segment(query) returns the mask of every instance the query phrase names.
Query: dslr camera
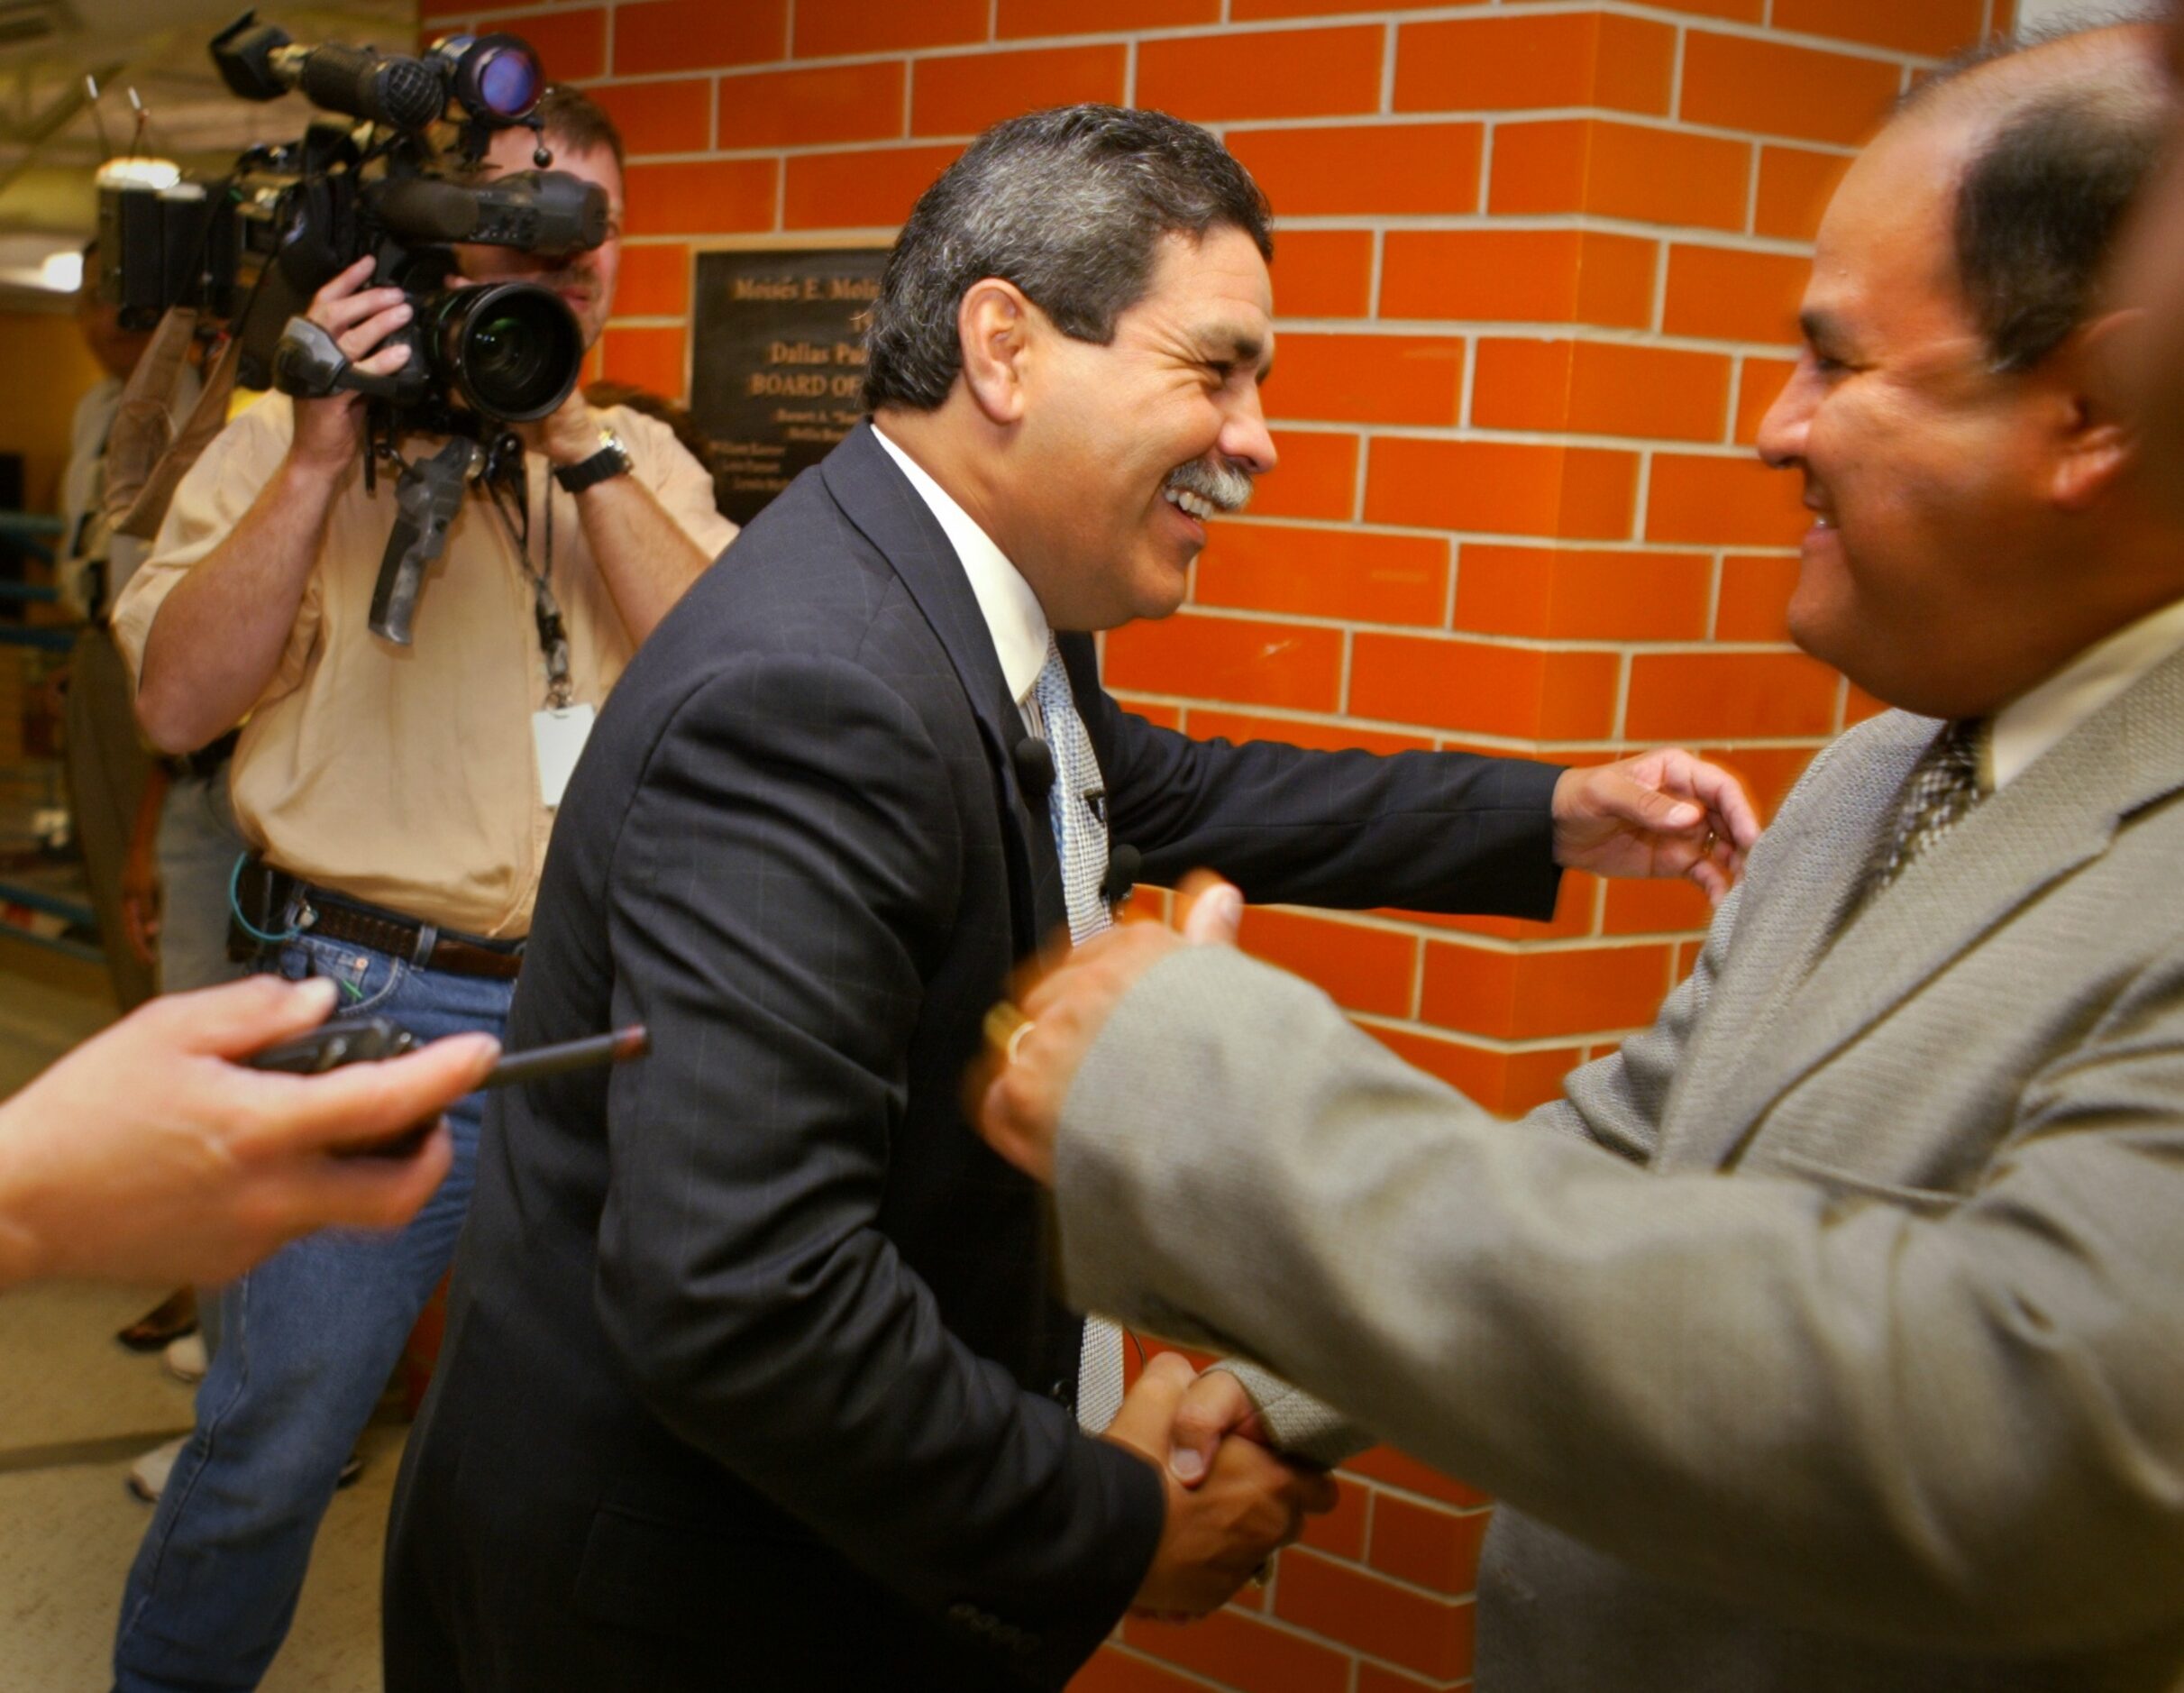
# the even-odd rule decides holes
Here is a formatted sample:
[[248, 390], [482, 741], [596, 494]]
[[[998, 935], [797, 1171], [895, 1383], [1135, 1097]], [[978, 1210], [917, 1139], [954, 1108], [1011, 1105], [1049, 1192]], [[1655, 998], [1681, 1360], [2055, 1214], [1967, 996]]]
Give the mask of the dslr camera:
[[[535, 110], [547, 85], [538, 55], [515, 34], [451, 35], [416, 58], [338, 42], [305, 47], [247, 11], [214, 38], [209, 50], [228, 88], [242, 98], [270, 102], [296, 88], [323, 112], [296, 142], [250, 148], [220, 183], [104, 189], [100, 207], [100, 289], [128, 325], [148, 326], [174, 307], [192, 307], [236, 339], [239, 384], [313, 398], [349, 390], [367, 397], [367, 488], [380, 459], [400, 465], [399, 517], [373, 600], [371, 627], [407, 645], [418, 589], [473, 476], [502, 477], [521, 453], [507, 427], [553, 414], [579, 380], [585, 347], [577, 317], [550, 288], [522, 280], [450, 288], [455, 242], [490, 244], [553, 257], [599, 246], [608, 230], [603, 190], [552, 165], [542, 138], [533, 150], [533, 169], [485, 178], [480, 169], [496, 132], [521, 125], [540, 133]], [[375, 261], [370, 286], [402, 288], [413, 316], [393, 338], [409, 343], [412, 356], [390, 376], [364, 376], [305, 314], [319, 288], [364, 257]], [[406, 463], [399, 443], [413, 434], [447, 438], [433, 457]]]

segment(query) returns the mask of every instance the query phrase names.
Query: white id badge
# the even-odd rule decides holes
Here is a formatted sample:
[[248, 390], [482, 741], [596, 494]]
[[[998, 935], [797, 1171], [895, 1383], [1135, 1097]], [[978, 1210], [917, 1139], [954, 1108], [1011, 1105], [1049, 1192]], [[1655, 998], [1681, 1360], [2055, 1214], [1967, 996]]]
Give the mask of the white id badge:
[[533, 723], [542, 801], [548, 808], [558, 808], [589, 734], [595, 717], [595, 709], [590, 703], [580, 703], [563, 709], [544, 709], [534, 713]]

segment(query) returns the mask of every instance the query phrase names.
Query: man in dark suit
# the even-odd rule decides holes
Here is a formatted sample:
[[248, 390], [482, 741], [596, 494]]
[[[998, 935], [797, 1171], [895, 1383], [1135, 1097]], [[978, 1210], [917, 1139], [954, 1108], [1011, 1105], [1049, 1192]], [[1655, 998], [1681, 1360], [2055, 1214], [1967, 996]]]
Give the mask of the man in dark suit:
[[973, 1688], [1061, 1685], [1129, 1607], [1194, 1614], [1218, 1604], [1326, 1498], [1324, 1481], [1236, 1441], [1188, 1487], [1164, 1468], [1174, 1367], [1155, 1368], [1121, 1408], [1119, 1338], [1054, 1303], [1037, 1193], [964, 1124], [957, 1083], [1011, 965], [1065, 924], [1079, 936], [1106, 922], [1109, 830], [1155, 882], [1211, 863], [1257, 899], [1548, 916], [1561, 861], [1688, 874], [1720, 890], [1751, 829], [1732, 780], [1679, 753], [1587, 772], [1455, 755], [1379, 758], [1193, 742], [1123, 712], [1100, 690], [1090, 631], [1175, 609], [1210, 514], [1239, 507], [1275, 457], [1257, 398], [1273, 345], [1266, 204], [1242, 169], [1206, 133], [1161, 115], [1090, 106], [1017, 120], [987, 134], [922, 197], [891, 259], [868, 339], [873, 418], [778, 499], [653, 636], [603, 715], [562, 809], [511, 1029], [518, 1048], [635, 1020], [653, 1030], [652, 1058], [506, 1096], [482, 1158], [439, 1377], [409, 1450], [388, 1555], [389, 1688]]

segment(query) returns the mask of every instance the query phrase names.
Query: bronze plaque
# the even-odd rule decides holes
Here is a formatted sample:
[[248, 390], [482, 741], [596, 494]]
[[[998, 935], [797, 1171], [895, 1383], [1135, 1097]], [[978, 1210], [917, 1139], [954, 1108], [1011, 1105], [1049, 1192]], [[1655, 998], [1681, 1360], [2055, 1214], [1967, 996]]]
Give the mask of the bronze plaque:
[[736, 524], [745, 524], [801, 471], [823, 458], [864, 416], [861, 394], [865, 358], [862, 315], [874, 297], [889, 249], [882, 247], [714, 251], [698, 254], [694, 293], [691, 412], [701, 431], [717, 445], [721, 510]]

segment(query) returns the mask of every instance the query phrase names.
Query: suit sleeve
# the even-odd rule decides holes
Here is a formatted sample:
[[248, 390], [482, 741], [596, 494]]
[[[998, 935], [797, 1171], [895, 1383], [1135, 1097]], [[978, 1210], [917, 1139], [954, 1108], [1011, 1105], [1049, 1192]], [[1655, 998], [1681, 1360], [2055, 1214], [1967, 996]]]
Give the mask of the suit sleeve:
[[2184, 1397], [2174, 1389], [2184, 1331], [2184, 956], [2170, 955], [2118, 996], [2078, 1048], [2024, 1088], [2007, 1150], [1969, 1195], [1896, 1197], [1769, 1176], [1650, 1172], [1583, 1136], [1528, 1132], [1494, 1121], [1353, 1029], [1316, 990], [1220, 947], [1165, 959], [1126, 997], [1072, 1087], [1056, 1153], [1065, 1271], [1071, 1295], [1100, 1309], [1248, 1351], [1411, 1451], [1631, 1566], [1801, 1625], [1927, 1650], [2036, 1654], [2126, 1641], [2175, 1621], [2184, 1577]]
[[1036, 1681], [1057, 1684], [1112, 1626], [1141, 1580], [1163, 1524], [1163, 1487], [1152, 1468], [1116, 1446], [1082, 1437], [1067, 1408], [1021, 1390], [1004, 1368], [971, 1353], [944, 1325], [931, 1294], [874, 1224], [888, 1186], [891, 1130], [902, 1116], [926, 969], [948, 942], [963, 863], [947, 772], [914, 713], [862, 667], [820, 657], [754, 657], [726, 667], [689, 697], [655, 745], [617, 845], [608, 880], [617, 1023], [641, 1020], [653, 1030], [653, 1057], [616, 1076], [609, 1092], [610, 1170], [595, 1299], [606, 1330], [648, 1405], [668, 1428], [768, 1496], [873, 1575], [937, 1615], [981, 1618], [979, 1632]]
[[1550, 801], [1560, 767], [1531, 761], [1458, 754], [1315, 752], [1272, 742], [1199, 741], [1144, 721], [1097, 690], [1085, 705], [1110, 794], [1111, 836], [1145, 855], [1145, 881], [1169, 885], [1193, 867], [1211, 867], [1237, 884], [1248, 901], [1351, 909], [1380, 906], [1544, 920], [1552, 916], [1560, 873], [1554, 862]]

